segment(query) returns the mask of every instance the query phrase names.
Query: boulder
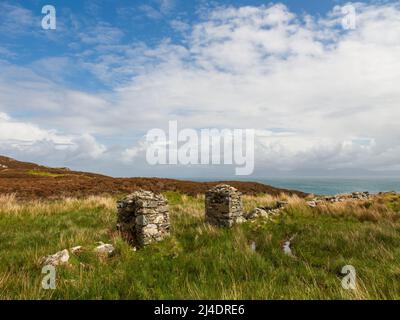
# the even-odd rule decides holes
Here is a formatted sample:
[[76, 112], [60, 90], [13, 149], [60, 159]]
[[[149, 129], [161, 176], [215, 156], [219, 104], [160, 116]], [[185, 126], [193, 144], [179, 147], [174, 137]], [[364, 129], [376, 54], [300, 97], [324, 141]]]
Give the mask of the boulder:
[[68, 263], [70, 257], [69, 253], [67, 249], [62, 250], [52, 255], [50, 255], [46, 257], [41, 258], [41, 264], [46, 265], [58, 266], [61, 265]]

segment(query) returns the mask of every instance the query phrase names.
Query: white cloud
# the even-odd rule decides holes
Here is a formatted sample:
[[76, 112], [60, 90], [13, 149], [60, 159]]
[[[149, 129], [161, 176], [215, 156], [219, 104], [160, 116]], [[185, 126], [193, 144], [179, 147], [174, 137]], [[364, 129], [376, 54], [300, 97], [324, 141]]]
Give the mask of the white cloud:
[[53, 130], [44, 130], [35, 125], [34, 124], [16, 121], [12, 119], [5, 113], [0, 113], [0, 141], [3, 143], [14, 143], [24, 145], [28, 145], [40, 140], [49, 140], [57, 144], [63, 145], [71, 143], [70, 138], [61, 136], [56, 134]]
[[118, 28], [109, 25], [105, 23], [100, 23], [90, 27], [85, 30], [85, 32], [80, 32], [79, 37], [82, 42], [86, 44], [92, 45], [105, 44], [109, 44], [118, 43], [123, 36], [124, 35], [123, 31]]
[[173, 8], [174, 8], [175, 4], [175, 0], [154, 0], [156, 1], [152, 1], [149, 3], [153, 2], [153, 4], [144, 4], [139, 7], [140, 11], [142, 11], [148, 18], [155, 19], [161, 19], [170, 13]]
[[17, 55], [14, 53], [10, 50], [4, 47], [1, 47], [0, 45], [0, 57], [7, 58], [13, 58]]
[[106, 147], [98, 143], [94, 137], [88, 134], [76, 135], [64, 135], [59, 133], [55, 130], [47, 130], [28, 122], [17, 121], [13, 119], [8, 115], [4, 113], [0, 113], [0, 153], [14, 154], [18, 155], [23, 154], [25, 158], [30, 156], [35, 157], [39, 155], [44, 157], [43, 161], [47, 161], [46, 157], [52, 158], [56, 153], [62, 156], [64, 160], [69, 158], [80, 159], [97, 159], [106, 153]]
[[[114, 155], [127, 162], [137, 160], [144, 151], [143, 145], [132, 145], [130, 139], [137, 141], [146, 131], [156, 127], [167, 128], [168, 120], [178, 120], [181, 128], [253, 128], [259, 130], [257, 141], [256, 168], [276, 168], [301, 170], [305, 168], [332, 168], [398, 169], [400, 128], [398, 124], [400, 93], [397, 87], [400, 82], [400, 8], [398, 4], [366, 5], [357, 4], [357, 29], [345, 31], [341, 29], [340, 7], [335, 8], [327, 17], [296, 16], [283, 5], [252, 7], [223, 7], [214, 9], [201, 21], [184, 27], [185, 43], [174, 43], [167, 39], [158, 46], [150, 48], [144, 44], [103, 46], [96, 61], [86, 61], [83, 54], [79, 64], [116, 86], [112, 92], [92, 94], [66, 89], [32, 73], [28, 80], [15, 77], [16, 73], [28, 73], [11, 66], [0, 65], [4, 71], [0, 77], [0, 111], [20, 114], [27, 110], [34, 115], [31, 119], [43, 126], [56, 128], [71, 135], [89, 134], [92, 138], [97, 136], [114, 141], [105, 149], [99, 146], [88, 152], [101, 158], [108, 156], [111, 149], [116, 146]], [[87, 138], [85, 148], [96, 143]], [[18, 95], [23, 89], [24, 95]]]

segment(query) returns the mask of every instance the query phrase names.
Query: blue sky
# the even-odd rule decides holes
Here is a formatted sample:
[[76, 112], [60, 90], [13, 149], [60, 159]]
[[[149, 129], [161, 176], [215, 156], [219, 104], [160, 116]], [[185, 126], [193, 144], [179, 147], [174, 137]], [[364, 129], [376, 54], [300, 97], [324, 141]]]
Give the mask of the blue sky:
[[[156, 46], [161, 42], [168, 39], [176, 43], [185, 43], [177, 23], [193, 24], [201, 20], [208, 11], [215, 7], [232, 6], [238, 7], [247, 6], [267, 6], [274, 3], [263, 1], [189, 1], [178, 0], [122, 1], [105, 0], [97, 1], [1, 1], [3, 26], [0, 36], [0, 42], [3, 47], [13, 52], [13, 56], [8, 59], [16, 64], [25, 65], [47, 57], [68, 57], [75, 60], [86, 51], [90, 51], [97, 46], [109, 44], [137, 44], [144, 43], [149, 46]], [[302, 1], [292, 0], [275, 2], [285, 4], [289, 10], [300, 15], [308, 14], [316, 16], [323, 16], [335, 6], [347, 3], [349, 1], [335, 0], [312, 0]], [[87, 70], [67, 72], [60, 78], [54, 79], [63, 81], [66, 85], [91, 91], [113, 88], [111, 84], [100, 79]], [[45, 31], [40, 29], [42, 15], [41, 10], [45, 4], [53, 4], [57, 11], [57, 30], [51, 31]], [[96, 52], [88, 55], [88, 60], [95, 63], [100, 53]], [[22, 15], [16, 17], [12, 14], [15, 7], [21, 8]]]
[[[395, 84], [400, 80], [398, 58], [400, 37], [398, 1], [286, 1], [193, 1], [171, 0], [132, 1], [6, 1], [0, 0], [0, 153], [45, 164], [118, 175], [207, 176], [232, 175], [232, 168], [187, 166], [151, 167], [144, 159], [146, 133], [153, 128], [168, 128], [168, 121], [177, 120], [182, 128], [250, 128], [257, 131], [255, 175], [279, 174], [280, 170], [287, 172], [321, 172], [352, 169], [380, 172], [400, 169], [398, 139], [400, 135], [396, 119], [399, 94]], [[42, 7], [48, 4], [54, 5], [57, 13], [57, 30], [41, 29]], [[343, 28], [343, 7], [349, 5], [356, 9], [357, 27], [349, 30]]]

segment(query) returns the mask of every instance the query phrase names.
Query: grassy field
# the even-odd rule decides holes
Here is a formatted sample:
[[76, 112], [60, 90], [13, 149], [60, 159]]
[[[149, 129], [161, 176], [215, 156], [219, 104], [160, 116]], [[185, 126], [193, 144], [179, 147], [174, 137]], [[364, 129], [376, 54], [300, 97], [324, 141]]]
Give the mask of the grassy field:
[[[116, 198], [106, 196], [48, 202], [33, 201], [20, 204], [11, 196], [0, 196], [0, 299], [400, 299], [400, 198], [396, 195], [385, 195], [371, 202], [343, 203], [334, 204], [314, 209], [307, 207], [304, 200], [296, 197], [278, 197], [289, 200], [289, 204], [282, 213], [271, 221], [261, 219], [245, 223], [228, 230], [213, 227], [204, 223], [204, 199], [200, 197], [190, 197], [176, 193], [165, 193], [170, 202], [172, 235], [163, 242], [135, 251], [123, 241], [115, 229], [116, 220], [115, 205]], [[71, 255], [70, 265], [57, 267], [56, 290], [44, 290], [41, 286], [42, 276], [39, 258], [76, 245], [84, 246], [85, 251], [77, 255]], [[344, 290], [341, 284], [341, 268], [346, 265], [354, 266], [357, 273], [357, 286], [355, 290]], [[99, 240], [116, 246], [116, 253], [110, 257], [99, 257], [93, 250]], [[262, 204], [269, 204], [279, 199], [268, 196], [246, 197], [243, 202], [246, 209]], [[293, 236], [292, 249], [295, 257], [284, 255], [281, 246], [282, 242]], [[256, 251], [250, 248], [253, 241], [256, 245]]]

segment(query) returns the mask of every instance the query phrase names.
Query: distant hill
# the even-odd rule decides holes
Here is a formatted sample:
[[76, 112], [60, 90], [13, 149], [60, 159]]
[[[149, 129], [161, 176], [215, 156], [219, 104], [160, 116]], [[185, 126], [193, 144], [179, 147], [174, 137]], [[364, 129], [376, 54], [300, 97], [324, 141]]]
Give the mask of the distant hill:
[[0, 194], [6, 194], [15, 193], [18, 198], [25, 199], [43, 198], [54, 199], [65, 197], [79, 197], [91, 195], [108, 194], [119, 194], [128, 193], [140, 189], [150, 190], [155, 192], [168, 191], [178, 191], [190, 195], [202, 194], [211, 187], [220, 183], [227, 183], [235, 187], [245, 194], [253, 195], [265, 193], [276, 195], [281, 193], [294, 194], [304, 198], [307, 194], [299, 191], [282, 189], [254, 182], [231, 181], [197, 182], [171, 179], [159, 178], [115, 178], [103, 175], [91, 173], [72, 171], [67, 168], [52, 168], [32, 163], [18, 161], [8, 157], [0, 156]]

